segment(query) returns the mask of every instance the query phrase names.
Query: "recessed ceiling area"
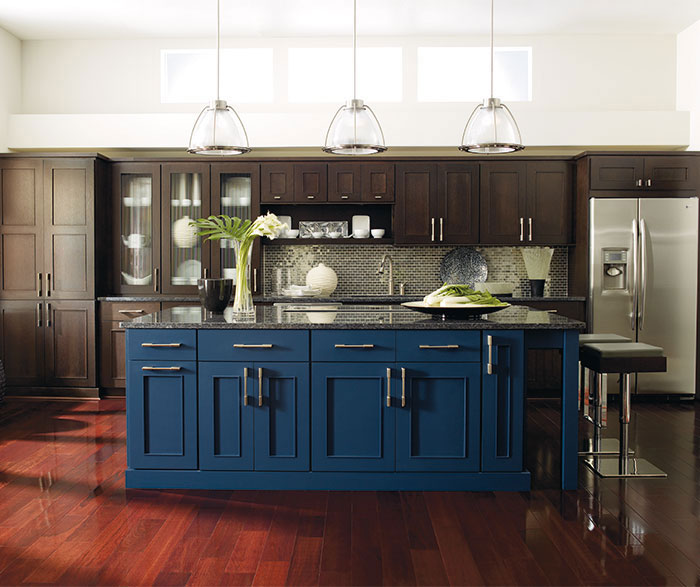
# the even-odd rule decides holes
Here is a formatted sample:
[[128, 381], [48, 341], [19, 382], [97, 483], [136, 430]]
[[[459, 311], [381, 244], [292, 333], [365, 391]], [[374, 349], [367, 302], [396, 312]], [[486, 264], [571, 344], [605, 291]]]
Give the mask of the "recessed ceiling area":
[[[215, 0], [30, 0], [0, 1], [0, 26], [21, 40], [76, 39], [200, 38], [211, 36], [214, 26]], [[502, 34], [676, 34], [700, 19], [700, 0], [496, 0], [497, 32]], [[318, 37], [350, 34], [349, 19], [352, 9], [352, 0], [222, 0], [222, 35], [253, 37]], [[488, 34], [489, 0], [358, 0], [358, 14], [362, 35], [401, 36], [443, 36]]]

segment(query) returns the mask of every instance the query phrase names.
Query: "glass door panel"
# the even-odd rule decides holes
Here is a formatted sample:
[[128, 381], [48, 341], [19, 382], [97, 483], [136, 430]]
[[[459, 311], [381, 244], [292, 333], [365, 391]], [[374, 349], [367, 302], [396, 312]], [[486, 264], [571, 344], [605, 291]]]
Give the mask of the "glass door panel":
[[120, 178], [120, 185], [121, 233], [119, 246], [120, 254], [120, 270], [119, 283], [123, 286], [141, 286], [148, 287], [153, 285], [154, 261], [153, 218], [153, 177], [149, 174], [122, 174]]
[[[243, 219], [253, 220], [252, 213], [251, 182], [250, 176], [230, 174], [220, 174], [221, 210], [220, 214]], [[235, 279], [235, 272], [236, 262], [232, 241], [222, 240], [220, 244], [220, 262], [222, 277]]]

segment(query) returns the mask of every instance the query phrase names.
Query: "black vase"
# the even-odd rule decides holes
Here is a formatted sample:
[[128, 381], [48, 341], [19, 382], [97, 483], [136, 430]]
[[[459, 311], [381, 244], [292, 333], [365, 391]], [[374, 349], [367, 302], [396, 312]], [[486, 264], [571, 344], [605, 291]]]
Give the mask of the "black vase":
[[545, 279], [530, 279], [530, 283], [531, 295], [533, 297], [543, 297], [544, 291]]
[[230, 302], [233, 291], [233, 279], [198, 279], [197, 283], [198, 287], [198, 292], [201, 304], [207, 311], [215, 313], [222, 313]]

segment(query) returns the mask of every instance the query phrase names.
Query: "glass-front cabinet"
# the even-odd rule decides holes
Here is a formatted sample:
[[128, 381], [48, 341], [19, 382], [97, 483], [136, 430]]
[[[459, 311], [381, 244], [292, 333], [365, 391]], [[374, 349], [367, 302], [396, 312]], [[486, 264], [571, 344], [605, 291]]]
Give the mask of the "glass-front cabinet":
[[159, 293], [158, 275], [160, 258], [160, 164], [119, 163], [114, 166], [113, 184], [114, 198], [114, 237], [115, 265], [117, 269], [115, 277], [115, 288], [118, 293]]
[[[115, 293], [187, 294], [196, 295], [198, 277], [235, 277], [235, 257], [232, 243], [225, 241], [203, 241], [189, 224], [190, 220], [215, 214], [224, 214], [252, 220], [260, 214], [260, 176], [258, 164], [238, 163], [134, 163], [116, 163], [113, 168], [115, 252]], [[255, 294], [262, 292], [262, 276], [260, 272], [260, 246], [258, 238], [253, 251], [251, 285]]]
[[[260, 213], [259, 195], [260, 191], [260, 176], [258, 164], [236, 163], [217, 163], [211, 165], [212, 191], [212, 207], [213, 213], [254, 220]], [[211, 247], [212, 265], [212, 273], [213, 277], [235, 278], [236, 261], [232, 242], [224, 240], [213, 242]], [[253, 249], [251, 275], [251, 288], [254, 294], [262, 292], [262, 276], [260, 272], [260, 239], [257, 238]]]

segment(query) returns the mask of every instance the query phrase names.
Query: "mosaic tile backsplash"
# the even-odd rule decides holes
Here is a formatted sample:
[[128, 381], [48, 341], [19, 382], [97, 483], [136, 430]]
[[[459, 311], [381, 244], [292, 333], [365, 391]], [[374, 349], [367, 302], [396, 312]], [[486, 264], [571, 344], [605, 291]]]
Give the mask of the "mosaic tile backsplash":
[[[388, 271], [383, 275], [376, 274], [382, 258], [387, 253], [393, 260], [395, 291], [398, 295], [398, 283], [406, 283], [406, 295], [422, 296], [442, 285], [439, 276], [440, 264], [444, 256], [455, 248], [447, 246], [410, 246], [400, 247], [389, 245], [281, 245], [267, 242], [263, 249], [264, 294], [269, 295], [278, 295], [281, 289], [291, 284], [305, 284], [306, 273], [320, 262], [334, 269], [338, 276], [338, 285], [333, 295], [381, 295], [387, 293]], [[519, 247], [472, 247], [484, 257], [488, 266], [488, 281], [505, 281], [515, 284], [514, 296], [530, 296], [529, 282], [523, 259]], [[554, 247], [549, 276], [545, 284], [545, 296], [567, 296], [568, 255], [566, 247]]]

